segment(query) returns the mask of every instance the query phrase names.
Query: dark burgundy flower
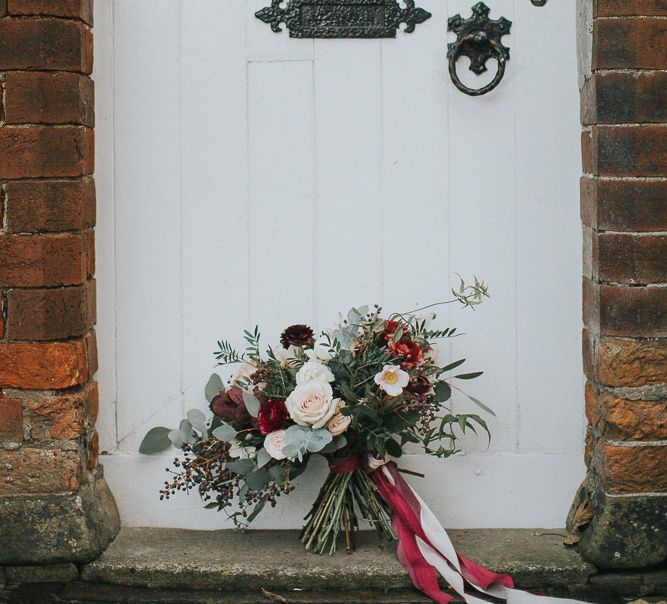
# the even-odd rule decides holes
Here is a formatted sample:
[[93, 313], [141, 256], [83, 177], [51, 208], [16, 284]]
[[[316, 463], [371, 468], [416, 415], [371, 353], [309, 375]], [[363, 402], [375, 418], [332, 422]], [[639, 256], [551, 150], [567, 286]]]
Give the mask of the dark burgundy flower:
[[417, 376], [412, 378], [411, 378], [406, 388], [407, 391], [417, 396], [421, 400], [427, 397], [432, 391], [432, 385], [430, 381], [424, 376]]
[[281, 335], [280, 340], [283, 347], [287, 349], [290, 345], [299, 346], [312, 346], [314, 343], [314, 332], [309, 326], [298, 324], [286, 328]]
[[395, 357], [399, 357], [402, 360], [401, 365], [405, 368], [412, 368], [419, 364], [423, 361], [423, 354], [419, 345], [415, 342], [408, 338], [401, 338], [397, 343], [389, 342], [388, 344], [388, 348]]
[[231, 424], [238, 425], [249, 424], [251, 417], [243, 400], [243, 390], [237, 386], [232, 386], [226, 391], [220, 391], [219, 395], [213, 398], [210, 405], [211, 411], [223, 421]]
[[261, 403], [258, 418], [258, 422], [261, 433], [265, 435], [283, 428], [287, 420], [288, 416], [287, 408], [284, 402], [279, 400], [267, 400]]

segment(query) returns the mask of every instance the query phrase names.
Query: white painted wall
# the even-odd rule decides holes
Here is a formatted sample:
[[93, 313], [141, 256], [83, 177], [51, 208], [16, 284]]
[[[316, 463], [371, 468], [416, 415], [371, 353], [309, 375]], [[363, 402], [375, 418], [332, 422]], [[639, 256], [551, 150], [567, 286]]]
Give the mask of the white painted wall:
[[[212, 352], [220, 336], [240, 340], [240, 329], [259, 323], [269, 340], [276, 340], [283, 326], [302, 321], [323, 329], [351, 305], [378, 302], [390, 310], [447, 298], [456, 273], [481, 276], [489, 282], [493, 299], [475, 312], [450, 309], [441, 313], [441, 322], [468, 333], [443, 352], [455, 358], [468, 357], [470, 369], [487, 372], [468, 389], [496, 409], [491, 446], [469, 439], [466, 454], [445, 462], [413, 456], [403, 465], [428, 472], [428, 480], [414, 482], [448, 527], [560, 527], [582, 472], [583, 413], [580, 341], [580, 232], [578, 210], [579, 138], [574, 5], [556, 0], [539, 9], [526, 0], [492, 0], [492, 15], [512, 18], [511, 59], [505, 80], [497, 90], [481, 99], [464, 96], [450, 84], [445, 54], [447, 16], [468, 13], [472, 0], [420, 0], [434, 15], [411, 35], [400, 33], [395, 40], [298, 40], [274, 33], [252, 15], [269, 0], [107, 0], [96, 3], [96, 35], [99, 343], [102, 402], [99, 424], [105, 469], [127, 526], [227, 527], [222, 515], [203, 511], [196, 495], [161, 504], [157, 495], [171, 456], [143, 457], [135, 452], [145, 432], [155, 424], [174, 425], [188, 407], [206, 408], [202, 387], [214, 367]], [[257, 527], [297, 527], [325, 471], [320, 465], [302, 479], [303, 488], [260, 517]]]

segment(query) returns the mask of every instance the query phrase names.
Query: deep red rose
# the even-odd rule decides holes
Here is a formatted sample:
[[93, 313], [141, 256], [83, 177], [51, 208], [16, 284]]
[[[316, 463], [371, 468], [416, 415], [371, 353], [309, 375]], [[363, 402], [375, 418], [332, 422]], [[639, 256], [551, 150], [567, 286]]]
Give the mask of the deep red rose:
[[423, 354], [419, 345], [415, 342], [408, 338], [401, 338], [397, 343], [389, 342], [388, 344], [388, 348], [393, 355], [402, 359], [402, 366], [409, 368], [414, 367], [423, 361]]
[[280, 339], [281, 343], [286, 350], [290, 345], [299, 346], [312, 346], [314, 343], [314, 332], [309, 326], [298, 324], [286, 328], [281, 335]]
[[258, 418], [258, 422], [261, 433], [265, 435], [283, 428], [287, 420], [288, 416], [287, 408], [284, 402], [279, 400], [267, 400], [261, 403]]
[[432, 385], [430, 381], [424, 376], [417, 376], [410, 379], [410, 381], [406, 387], [406, 390], [411, 393], [416, 395], [420, 400], [424, 400], [432, 391]]
[[211, 411], [223, 421], [235, 425], [241, 425], [250, 423], [251, 417], [247, 409], [243, 400], [243, 392], [241, 388], [237, 386], [232, 386], [226, 391], [220, 391], [219, 395], [213, 398], [210, 405]]

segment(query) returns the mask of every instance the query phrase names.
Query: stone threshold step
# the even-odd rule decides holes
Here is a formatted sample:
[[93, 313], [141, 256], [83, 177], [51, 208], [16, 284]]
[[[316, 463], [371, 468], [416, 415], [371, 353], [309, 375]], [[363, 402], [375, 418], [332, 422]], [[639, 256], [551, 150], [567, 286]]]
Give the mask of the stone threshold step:
[[[72, 564], [44, 566], [0, 567], [0, 603], [15, 604], [245, 604], [280, 602], [288, 604], [331, 604], [350, 603], [423, 604], [430, 601], [412, 588], [408, 576], [396, 560], [393, 544], [379, 549], [373, 533], [363, 533], [358, 550], [349, 556], [342, 552], [333, 557], [313, 555], [304, 551], [295, 531], [200, 531], [142, 528], [124, 528], [100, 559], [78, 568]], [[648, 603], [667, 601], [667, 568], [623, 573], [597, 573], [595, 568], [582, 560], [576, 550], [565, 548], [557, 531], [529, 530], [476, 530], [452, 530], [450, 534], [458, 551], [495, 571], [511, 573], [519, 587], [535, 592], [570, 597], [598, 604], [623, 604], [643, 598]]]
[[[84, 581], [126, 586], [149, 586], [155, 588], [243, 591], [265, 589], [272, 591], [406, 590], [412, 587], [409, 578], [396, 559], [394, 544], [387, 544], [380, 550], [374, 532], [363, 532], [357, 549], [351, 556], [342, 551], [333, 556], [318, 556], [304, 551], [296, 531], [201, 531], [143, 528], [125, 528], [100, 558], [84, 567], [81, 577]], [[451, 537], [457, 550], [481, 564], [500, 572], [510, 573], [521, 587], [544, 589], [566, 589], [574, 585], [585, 585], [596, 569], [581, 559], [577, 552], [562, 545], [562, 538], [552, 531], [526, 530], [451, 530]]]

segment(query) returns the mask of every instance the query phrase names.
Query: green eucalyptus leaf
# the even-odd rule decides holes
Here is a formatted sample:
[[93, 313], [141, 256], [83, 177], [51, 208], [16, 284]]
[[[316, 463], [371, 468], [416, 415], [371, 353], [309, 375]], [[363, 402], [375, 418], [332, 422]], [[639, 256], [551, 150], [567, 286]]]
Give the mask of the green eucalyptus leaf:
[[182, 448], [184, 441], [183, 441], [180, 429], [171, 430], [168, 434], [168, 437], [174, 447], [178, 448]]
[[448, 383], [444, 381], [436, 382], [435, 389], [435, 396], [437, 401], [441, 403], [448, 401], [451, 397], [452, 391], [451, 387]]
[[146, 434], [139, 447], [139, 452], [143, 454], [154, 454], [162, 452], [170, 448], [172, 444], [169, 438], [170, 429], [163, 427], [154, 427]]
[[189, 444], [194, 443], [196, 439], [193, 433], [193, 428], [190, 422], [186, 419], [183, 419], [180, 424], [179, 429], [181, 440], [185, 443]]
[[257, 417], [260, 409], [260, 401], [252, 394], [246, 391], [243, 391], [243, 401], [249, 413], [252, 417]]
[[305, 444], [290, 444], [283, 447], [282, 452], [285, 456], [291, 459], [297, 459], [301, 462], [307, 452], [307, 448]]
[[343, 434], [335, 438], [320, 451], [321, 454], [330, 454], [335, 452], [343, 448], [347, 445], [347, 439]]
[[269, 472], [264, 468], [255, 470], [246, 476], [246, 483], [250, 489], [257, 491], [262, 489], [268, 485], [271, 479]]
[[275, 482], [279, 483], [283, 482], [286, 476], [286, 471], [284, 467], [280, 465], [274, 465], [269, 468], [268, 471], [271, 476]]
[[293, 425], [286, 429], [284, 437], [284, 441], [286, 445], [293, 445], [300, 446], [305, 444], [307, 438], [306, 434], [310, 431], [310, 427], [298, 425]]
[[316, 453], [320, 451], [333, 440], [333, 437], [329, 431], [324, 429], [318, 430], [310, 430], [310, 432], [306, 433], [306, 447], [309, 452]]
[[209, 379], [205, 387], [205, 394], [206, 400], [210, 403], [214, 397], [218, 395], [220, 391], [224, 389], [224, 385], [220, 376], [216, 374], [212, 374]]
[[224, 423], [221, 425], [212, 431], [212, 435], [219, 440], [223, 442], [229, 442], [235, 439], [237, 432], [231, 425]]
[[265, 448], [261, 448], [257, 454], [257, 464], [260, 469], [272, 460], [271, 456]]
[[197, 409], [191, 409], [185, 414], [192, 427], [198, 432], [205, 435], [208, 431], [205, 414], [201, 411]]
[[227, 464], [227, 468], [239, 475], [244, 476], [248, 475], [255, 467], [255, 465], [253, 461], [249, 459], [240, 459], [235, 461], [234, 461]]

